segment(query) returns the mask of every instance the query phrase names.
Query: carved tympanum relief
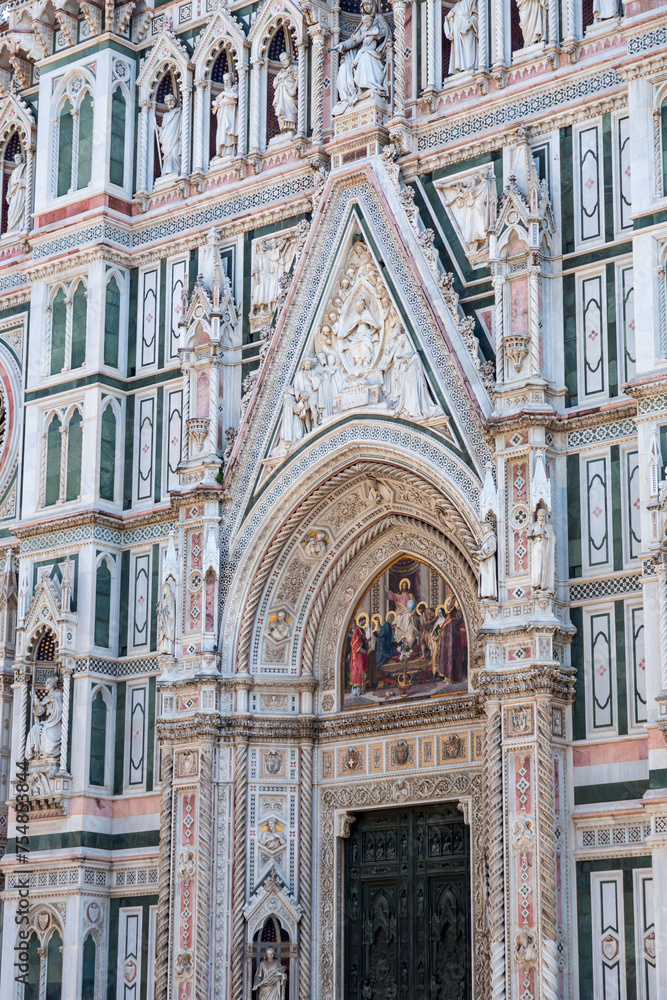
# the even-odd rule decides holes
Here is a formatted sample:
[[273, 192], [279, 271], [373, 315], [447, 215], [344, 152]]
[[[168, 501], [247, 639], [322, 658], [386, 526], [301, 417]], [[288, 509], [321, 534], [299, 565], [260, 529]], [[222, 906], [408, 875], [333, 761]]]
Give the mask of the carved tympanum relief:
[[422, 361], [392, 302], [368, 246], [359, 241], [349, 251], [346, 262], [324, 311], [322, 321], [311, 342], [311, 353], [303, 358], [291, 385], [286, 388], [277, 442], [272, 452], [272, 457], [284, 456], [294, 449], [305, 436], [343, 411], [370, 407], [412, 420], [445, 423], [446, 419], [430, 388]]
[[268, 324], [280, 298], [281, 290], [281, 279], [291, 269], [297, 249], [297, 232], [295, 228], [287, 231], [280, 231], [268, 237], [256, 240], [253, 244], [250, 325], [253, 330], [259, 330]]

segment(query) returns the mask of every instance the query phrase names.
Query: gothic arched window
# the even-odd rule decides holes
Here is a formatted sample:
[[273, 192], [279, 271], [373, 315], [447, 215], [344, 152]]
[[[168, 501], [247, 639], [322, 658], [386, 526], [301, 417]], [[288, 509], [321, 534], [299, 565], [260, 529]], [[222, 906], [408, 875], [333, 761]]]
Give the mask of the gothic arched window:
[[24, 986], [23, 995], [24, 1000], [39, 1000], [40, 984], [40, 970], [39, 941], [37, 935], [33, 932], [30, 936], [28, 943], [28, 966], [27, 981]]
[[93, 126], [93, 101], [90, 92], [86, 92], [79, 106], [77, 176], [76, 189], [79, 190], [89, 185], [91, 180], [92, 172]]
[[115, 479], [117, 423], [115, 413], [111, 403], [107, 403], [102, 415], [101, 430], [100, 469], [99, 495], [102, 500], [115, 501]]
[[67, 300], [65, 290], [60, 287], [52, 303], [51, 322], [51, 353], [50, 374], [56, 374], [61, 372], [65, 366], [66, 331], [67, 323]]
[[81, 1000], [95, 1000], [95, 991], [97, 946], [93, 935], [89, 934], [84, 941], [83, 952], [82, 985]]
[[51, 631], [46, 631], [39, 640], [34, 658], [38, 662], [53, 662], [55, 659], [55, 637]]
[[[105, 785], [107, 724], [107, 704], [102, 690], [98, 690], [93, 699], [91, 709], [90, 763], [89, 768], [89, 781], [91, 785], [101, 786]], [[96, 637], [96, 645], [106, 645], [103, 643], [97, 643]], [[107, 564], [102, 562], [100, 568]], [[96, 630], [97, 628], [97, 614], [96, 616]]]
[[67, 474], [65, 499], [68, 501], [78, 499], [81, 493], [82, 445], [82, 418], [79, 411], [75, 410], [70, 419], [68, 429]]
[[119, 359], [120, 315], [121, 296], [117, 279], [112, 276], [107, 283], [106, 287], [105, 302], [104, 358], [104, 363], [112, 367], [118, 368]]
[[122, 187], [124, 183], [125, 145], [126, 111], [126, 101], [121, 87], [117, 87], [114, 91], [112, 97], [110, 151], [110, 182]]
[[60, 495], [60, 474], [62, 441], [61, 428], [61, 422], [58, 416], [54, 415], [48, 426], [47, 433], [47, 449], [44, 506], [52, 505], [58, 502]]
[[80, 281], [77, 286], [72, 299], [72, 334], [70, 367], [74, 369], [82, 366], [85, 362], [87, 325], [87, 294], [85, 284]]
[[95, 645], [108, 648], [110, 643], [110, 619], [112, 574], [106, 559], [103, 559], [98, 566], [96, 574], [95, 626], [94, 639]]
[[58, 145], [57, 196], [66, 195], [72, 188], [72, 176], [74, 121], [72, 114], [73, 108], [68, 98], [61, 108], [59, 116]]
[[47, 951], [46, 998], [46, 1000], [61, 1000], [62, 996], [62, 955], [63, 941], [58, 931], [54, 931], [49, 940]]

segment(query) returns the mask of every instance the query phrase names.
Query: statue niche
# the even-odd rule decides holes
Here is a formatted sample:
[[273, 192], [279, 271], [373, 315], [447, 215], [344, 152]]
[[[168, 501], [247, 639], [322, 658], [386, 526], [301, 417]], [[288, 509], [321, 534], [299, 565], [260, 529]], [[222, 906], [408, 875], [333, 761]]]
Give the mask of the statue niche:
[[379, 271], [366, 244], [359, 242], [350, 250], [311, 346], [314, 356], [304, 357], [291, 385], [285, 391], [281, 424], [272, 459], [289, 454], [307, 434], [344, 411], [374, 406], [378, 411], [435, 426], [446, 425], [446, 418], [441, 407], [434, 399], [422, 361], [390, 298]]
[[231, 54], [224, 48], [216, 58], [211, 71], [211, 107], [209, 131], [210, 138], [209, 147], [209, 160], [220, 159], [231, 159], [236, 155], [238, 140], [238, 85], [235, 75]]
[[294, 53], [294, 42], [288, 28], [284, 25], [278, 27], [268, 45], [266, 113], [267, 143], [275, 143], [282, 137], [291, 140], [296, 132], [298, 121], [298, 71]]
[[170, 71], [164, 75], [157, 88], [155, 102], [155, 140], [153, 181], [159, 178], [175, 177], [181, 173], [181, 143], [182, 109], [178, 101], [178, 88], [174, 74]]

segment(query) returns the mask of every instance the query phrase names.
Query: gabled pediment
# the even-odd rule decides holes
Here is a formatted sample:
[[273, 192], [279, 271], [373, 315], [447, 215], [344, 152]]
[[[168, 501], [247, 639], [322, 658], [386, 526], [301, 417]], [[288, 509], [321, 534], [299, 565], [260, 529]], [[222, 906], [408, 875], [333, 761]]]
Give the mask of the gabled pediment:
[[170, 30], [162, 29], [143, 64], [137, 78], [137, 84], [141, 92], [151, 91], [159, 70], [171, 65], [183, 78], [191, 68], [190, 56], [186, 48]]
[[244, 916], [248, 925], [248, 934], [251, 941], [256, 932], [262, 927], [269, 916], [276, 916], [280, 921], [281, 925], [287, 929], [293, 942], [297, 938], [297, 926], [303, 913], [302, 908], [294, 899], [284, 882], [273, 866], [269, 873], [260, 883], [244, 909]]
[[217, 9], [199, 37], [194, 50], [192, 60], [195, 66], [196, 75], [198, 79], [203, 78], [209, 69], [211, 59], [219, 50], [219, 43], [226, 41], [230, 43], [233, 48], [238, 60], [246, 43], [245, 35], [241, 26], [232, 13], [224, 9]]
[[[229, 513], [232, 523], [240, 525], [247, 511], [290, 469], [304, 469], [319, 456], [341, 448], [350, 435], [374, 441], [393, 440], [404, 432], [449, 453], [455, 466], [461, 463], [481, 485], [484, 466], [490, 455], [483, 431], [484, 414], [493, 408], [436, 276], [379, 157], [352, 174], [329, 179], [296, 260], [284, 301], [280, 304], [260, 368], [254, 374], [234, 448], [226, 467], [225, 485], [235, 494]], [[340, 408], [281, 456], [280, 440], [286, 400], [298, 388], [304, 360], [313, 358], [323, 350], [334, 355], [336, 371], [344, 371], [351, 382], [340, 389], [360, 391], [358, 400], [333, 401]], [[402, 340], [398, 368], [412, 366], [416, 397], [425, 403], [421, 416], [409, 415], [385, 396], [385, 388], [392, 385], [391, 348]], [[329, 305], [335, 306], [334, 331], [326, 330]], [[355, 314], [354, 286], [367, 301]], [[359, 378], [354, 366], [374, 371], [372, 378]], [[348, 277], [345, 272], [348, 261], [355, 266]], [[393, 383], [403, 390], [399, 379]]]
[[0, 138], [4, 138], [13, 128], [17, 128], [23, 141], [29, 144], [34, 142], [36, 125], [35, 121], [27, 105], [14, 93], [10, 91], [3, 94], [0, 100]]

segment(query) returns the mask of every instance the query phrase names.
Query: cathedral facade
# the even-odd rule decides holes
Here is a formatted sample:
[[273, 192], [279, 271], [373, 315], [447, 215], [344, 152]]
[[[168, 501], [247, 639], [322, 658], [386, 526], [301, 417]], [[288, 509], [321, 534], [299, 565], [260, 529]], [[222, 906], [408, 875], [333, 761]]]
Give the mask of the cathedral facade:
[[667, 993], [667, 7], [658, 0], [115, 0], [11, 0], [0, 14], [0, 909], [0, 997], [23, 1000], [661, 1000]]

